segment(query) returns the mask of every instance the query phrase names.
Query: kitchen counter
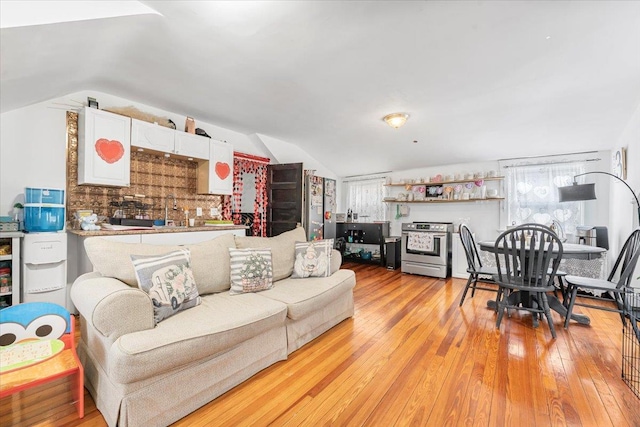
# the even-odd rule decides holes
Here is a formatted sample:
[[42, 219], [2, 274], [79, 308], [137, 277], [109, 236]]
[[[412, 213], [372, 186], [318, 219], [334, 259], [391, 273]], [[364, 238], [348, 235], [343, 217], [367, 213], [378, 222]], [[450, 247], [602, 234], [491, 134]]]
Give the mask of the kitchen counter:
[[243, 230], [248, 229], [249, 226], [228, 224], [230, 225], [201, 226], [187, 227], [170, 227], [148, 228], [134, 228], [123, 230], [112, 230], [104, 229], [93, 231], [87, 231], [80, 229], [67, 229], [66, 232], [73, 234], [86, 237], [99, 236], [122, 235], [160, 234], [171, 233], [199, 232], [233, 230]]

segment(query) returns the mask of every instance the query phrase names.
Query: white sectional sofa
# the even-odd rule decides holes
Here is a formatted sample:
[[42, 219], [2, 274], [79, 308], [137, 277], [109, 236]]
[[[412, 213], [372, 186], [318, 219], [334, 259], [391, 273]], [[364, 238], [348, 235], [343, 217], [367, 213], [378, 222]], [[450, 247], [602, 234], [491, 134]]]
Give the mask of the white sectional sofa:
[[[202, 301], [198, 306], [179, 312], [155, 325], [152, 299], [138, 287], [129, 255], [158, 255], [178, 247], [121, 243], [99, 238], [86, 239], [85, 248], [96, 271], [80, 276], [72, 286], [71, 296], [81, 316], [81, 337], [77, 351], [85, 369], [85, 384], [109, 426], [165, 426], [187, 415], [275, 362], [286, 359], [289, 354], [352, 315], [354, 311], [353, 294], [355, 275], [353, 271], [339, 269], [341, 258], [337, 250], [331, 254], [331, 273], [330, 277], [290, 278], [293, 268], [295, 242], [305, 241], [304, 229], [299, 228], [271, 238], [243, 237], [224, 235], [200, 244], [188, 245], [193, 273]], [[229, 295], [230, 275], [229, 248], [267, 248], [272, 252], [274, 288], [260, 292]]]

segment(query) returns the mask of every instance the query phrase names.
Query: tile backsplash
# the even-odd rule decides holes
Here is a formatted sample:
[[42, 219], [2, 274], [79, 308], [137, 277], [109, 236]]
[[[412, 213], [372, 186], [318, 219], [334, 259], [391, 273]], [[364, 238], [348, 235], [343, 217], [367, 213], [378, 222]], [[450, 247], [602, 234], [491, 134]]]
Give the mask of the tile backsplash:
[[[67, 220], [73, 223], [74, 213], [82, 209], [92, 209], [97, 215], [112, 216], [117, 208], [110, 206], [111, 202], [123, 200], [128, 195], [142, 195], [146, 197], [134, 199], [150, 206], [144, 211], [152, 219], [164, 219], [165, 198], [169, 195], [175, 195], [178, 209], [173, 211], [173, 200], [168, 200], [169, 212], [168, 218], [178, 223], [185, 220], [185, 210], [189, 210], [189, 218], [196, 218], [196, 225], [201, 225], [204, 220], [212, 218], [210, 214], [211, 208], [217, 208], [222, 216], [224, 199], [231, 196], [207, 195], [196, 194], [197, 162], [134, 151], [131, 152], [131, 166], [130, 187], [121, 188], [92, 185], [78, 186], [78, 113], [67, 112]], [[197, 207], [201, 207], [204, 214], [200, 217], [195, 217]]]

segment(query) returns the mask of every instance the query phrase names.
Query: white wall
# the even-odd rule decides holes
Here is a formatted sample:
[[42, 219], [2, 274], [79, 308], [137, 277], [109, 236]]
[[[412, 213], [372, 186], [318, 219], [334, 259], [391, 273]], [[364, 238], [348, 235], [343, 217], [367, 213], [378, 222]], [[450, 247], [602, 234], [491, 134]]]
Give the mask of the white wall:
[[303, 169], [315, 170], [315, 175], [328, 178], [337, 179], [336, 174], [325, 166], [320, 163], [299, 147], [291, 143], [274, 138], [261, 134], [255, 134], [267, 148], [271, 154], [273, 159], [277, 159], [277, 163], [283, 164], [286, 163], [303, 163]]
[[[617, 256], [625, 241], [632, 231], [639, 226], [638, 211], [630, 191], [621, 183], [610, 177], [611, 183], [611, 198], [612, 202], [609, 207], [611, 220], [610, 233], [610, 241], [611, 245], [610, 252], [613, 256]], [[626, 182], [639, 198], [640, 180], [640, 104], [619, 139], [611, 148], [613, 153], [616, 148], [627, 147], [627, 177]], [[634, 286], [640, 288], [640, 267], [636, 267]]]
[[[499, 224], [499, 211], [504, 204], [496, 201], [484, 201], [474, 202], [470, 201], [457, 203], [417, 203], [405, 204], [410, 208], [409, 216], [395, 219], [397, 203], [386, 203], [390, 225], [390, 235], [400, 236], [402, 223], [421, 221], [428, 222], [466, 222], [476, 234], [476, 240], [491, 240], [498, 236]], [[486, 172], [493, 170], [498, 170], [498, 162], [490, 162], [457, 164], [390, 172], [388, 175], [395, 184], [402, 179], [412, 179], [427, 178], [439, 174], [444, 175], [460, 173], [474, 173], [479, 171]], [[346, 205], [346, 191], [341, 191], [338, 206], [338, 212], [345, 212], [350, 207]], [[405, 192], [403, 187], [386, 187], [388, 195], [395, 196], [400, 192]], [[487, 181], [488, 188], [499, 188], [500, 182]]]
[[66, 111], [47, 107], [52, 106], [51, 101], [4, 113], [0, 117], [0, 215], [11, 215], [13, 204], [18, 201], [24, 204], [24, 187], [66, 188]]

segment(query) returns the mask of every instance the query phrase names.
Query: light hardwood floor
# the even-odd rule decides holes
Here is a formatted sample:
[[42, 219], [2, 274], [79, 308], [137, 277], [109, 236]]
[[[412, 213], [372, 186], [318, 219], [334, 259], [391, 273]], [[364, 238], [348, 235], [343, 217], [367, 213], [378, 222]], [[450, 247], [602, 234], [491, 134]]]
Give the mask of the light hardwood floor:
[[[389, 271], [381, 267], [347, 264], [357, 275], [355, 315], [291, 355], [287, 361], [277, 363], [175, 424], [179, 426], [443, 426], [640, 426], [640, 400], [621, 379], [621, 322], [617, 314], [577, 307], [576, 311], [591, 317], [591, 327], [572, 323], [568, 331], [563, 329], [561, 317], [554, 315], [558, 338], [553, 340], [545, 323], [536, 329], [532, 328], [530, 313], [517, 313], [503, 319], [500, 332], [495, 329], [495, 313], [486, 308], [486, 301], [494, 295], [480, 290], [459, 309], [458, 303], [465, 281], [459, 279], [441, 280]], [[104, 421], [87, 393], [85, 419], [77, 420], [67, 380], [0, 400], [0, 425], [104, 426]]]

